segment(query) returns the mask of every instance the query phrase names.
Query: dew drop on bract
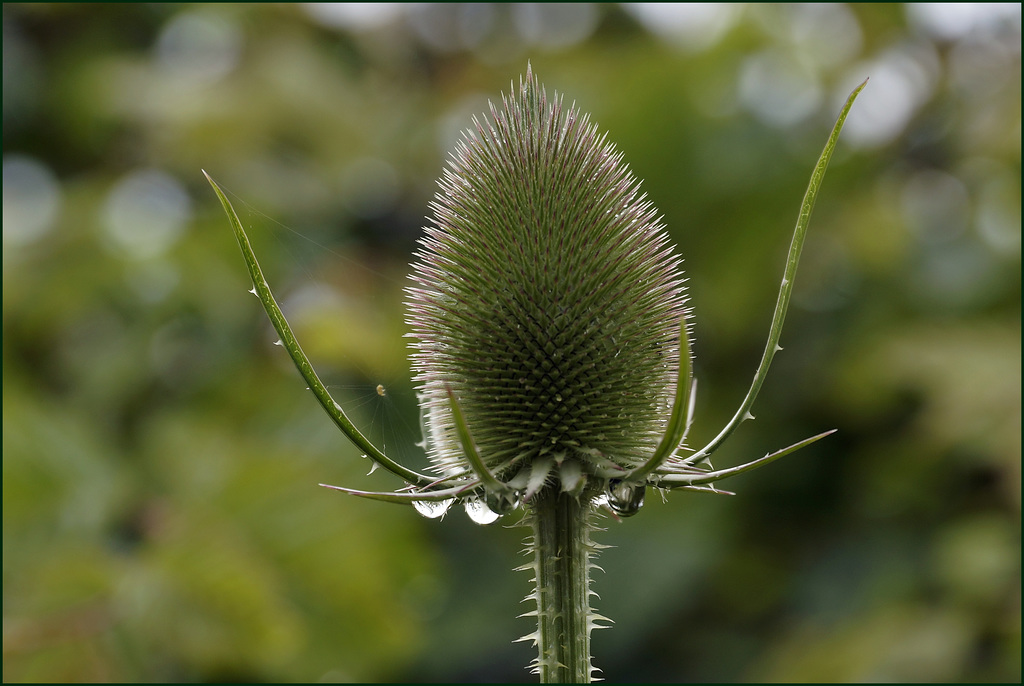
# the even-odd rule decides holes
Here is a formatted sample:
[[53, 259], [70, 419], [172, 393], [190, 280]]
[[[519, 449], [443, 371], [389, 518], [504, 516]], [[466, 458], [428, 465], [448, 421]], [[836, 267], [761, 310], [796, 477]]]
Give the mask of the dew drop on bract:
[[615, 514], [621, 517], [628, 517], [636, 514], [640, 510], [644, 503], [646, 484], [636, 484], [619, 481], [613, 481], [609, 486], [606, 494], [608, 505]]
[[507, 514], [517, 508], [521, 503], [519, 492], [513, 491], [499, 494], [487, 491], [484, 497], [484, 502], [490, 510], [500, 516]]
[[464, 501], [464, 509], [471, 520], [478, 524], [485, 525], [492, 523], [497, 520], [500, 516], [489, 508], [481, 500], [475, 499], [468, 499]]
[[441, 501], [413, 501], [413, 506], [419, 513], [425, 517], [433, 519], [443, 517], [453, 503], [455, 499], [448, 499]]

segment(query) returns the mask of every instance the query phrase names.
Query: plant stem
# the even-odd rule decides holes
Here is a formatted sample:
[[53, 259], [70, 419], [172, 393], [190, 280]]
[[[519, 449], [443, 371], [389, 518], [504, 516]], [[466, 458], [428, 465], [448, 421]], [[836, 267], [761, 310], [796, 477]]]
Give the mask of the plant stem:
[[589, 602], [589, 580], [592, 556], [596, 549], [590, 538], [592, 510], [591, 499], [585, 494], [574, 496], [550, 487], [538, 494], [532, 508], [532, 521], [538, 628], [536, 638], [539, 652], [535, 668], [542, 683], [589, 683], [591, 679], [590, 632], [597, 617], [591, 610]]

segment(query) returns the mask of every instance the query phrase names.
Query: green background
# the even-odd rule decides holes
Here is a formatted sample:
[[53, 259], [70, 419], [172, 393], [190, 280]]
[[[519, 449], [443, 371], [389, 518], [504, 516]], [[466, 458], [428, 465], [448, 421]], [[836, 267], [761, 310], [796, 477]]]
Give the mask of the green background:
[[655, 492], [633, 520], [604, 522], [596, 607], [616, 624], [593, 635], [595, 662], [610, 681], [1020, 681], [1021, 329], [1020, 4], [993, 7], [876, 5], [667, 7], [494, 5], [3, 5], [3, 676], [5, 681], [357, 681], [528, 680], [532, 647], [512, 640], [532, 630], [520, 601], [530, 589], [521, 554], [522, 528], [474, 525], [459, 511], [433, 522], [406, 508], [347, 497], [318, 487], [318, 482], [385, 491], [401, 485], [370, 467], [324, 417], [280, 348], [255, 297], [226, 219], [199, 169], [205, 169], [229, 191], [296, 333], [340, 403], [394, 456], [422, 469], [415, 396], [408, 377], [402, 287], [436, 182], [458, 133], [531, 64], [541, 81], [589, 113], [621, 151], [664, 218], [690, 276], [699, 382], [694, 444], [710, 439], [740, 401], [759, 359], [800, 198], [839, 106], [856, 83], [871, 77], [847, 124], [816, 209], [782, 346], [753, 414], [715, 459], [716, 466], [735, 464], [833, 427], [838, 434], [773, 466], [727, 482], [737, 497]]

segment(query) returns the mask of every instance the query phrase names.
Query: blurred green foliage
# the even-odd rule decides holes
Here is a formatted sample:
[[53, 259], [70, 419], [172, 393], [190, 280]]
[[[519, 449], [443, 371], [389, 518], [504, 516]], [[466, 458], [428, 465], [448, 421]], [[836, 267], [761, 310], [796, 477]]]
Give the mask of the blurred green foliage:
[[530, 646], [510, 642], [531, 629], [517, 614], [529, 579], [511, 572], [524, 530], [476, 527], [456, 512], [439, 524], [407, 509], [339, 496], [315, 484], [394, 489], [332, 429], [274, 341], [218, 203], [199, 172], [203, 167], [230, 191], [297, 334], [339, 400], [389, 451], [419, 467], [417, 418], [406, 358], [401, 288], [435, 183], [458, 132], [531, 63], [540, 79], [592, 114], [641, 179], [685, 257], [695, 312], [698, 396], [695, 444], [712, 437], [742, 396], [759, 358], [801, 193], [841, 101], [857, 81], [873, 79], [854, 109], [818, 203], [780, 355], [748, 423], [717, 459], [738, 462], [834, 426], [840, 432], [823, 443], [735, 483], [737, 498], [675, 493], [665, 504], [653, 493], [640, 517], [607, 524], [598, 606], [617, 626], [594, 636], [595, 661], [611, 681], [1020, 681], [1021, 392], [1020, 5], [689, 6], [4, 4], [3, 11], [3, 675], [5, 681], [529, 680]]

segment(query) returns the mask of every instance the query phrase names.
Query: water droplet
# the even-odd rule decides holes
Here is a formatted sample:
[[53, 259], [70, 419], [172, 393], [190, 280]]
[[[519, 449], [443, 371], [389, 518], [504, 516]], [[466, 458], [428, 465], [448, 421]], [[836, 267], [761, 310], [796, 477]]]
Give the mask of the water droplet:
[[484, 501], [488, 508], [499, 516], [507, 514], [517, 508], [520, 504], [520, 498], [518, 493], [514, 491], [509, 491], [505, 493], [495, 493], [488, 491], [485, 495]]
[[609, 485], [607, 495], [608, 505], [614, 513], [622, 517], [627, 517], [635, 515], [643, 507], [646, 488], [646, 484], [636, 484], [613, 480]]
[[443, 517], [454, 502], [454, 498], [441, 501], [414, 501], [413, 506], [419, 513], [425, 517], [433, 519]]
[[498, 519], [500, 515], [492, 511], [488, 506], [478, 499], [468, 499], [464, 501], [464, 509], [471, 520], [478, 524], [485, 525], [492, 523]]

